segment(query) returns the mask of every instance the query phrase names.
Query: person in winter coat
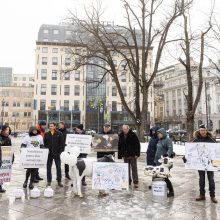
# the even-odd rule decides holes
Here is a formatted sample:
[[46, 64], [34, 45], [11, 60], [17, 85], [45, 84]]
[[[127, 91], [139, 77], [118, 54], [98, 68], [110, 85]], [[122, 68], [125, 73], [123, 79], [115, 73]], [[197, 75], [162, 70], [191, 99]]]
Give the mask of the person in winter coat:
[[[1, 150], [1, 146], [12, 146], [11, 139], [9, 136], [10, 136], [11, 132], [11, 130], [9, 126], [4, 125], [3, 127], [2, 125], [2, 129], [0, 135], [0, 168], [2, 164], [1, 160], [2, 162]], [[0, 193], [4, 193], [6, 190], [2, 188], [2, 185], [0, 185]], [[14, 155], [13, 153], [12, 164], [14, 161]]]
[[46, 149], [47, 147], [49, 150], [47, 165], [47, 186], [51, 186], [52, 177], [52, 173], [51, 168], [52, 168], [53, 160], [55, 161], [57, 177], [58, 186], [63, 187], [63, 185], [61, 181], [62, 177], [61, 167], [61, 163], [60, 154], [64, 151], [64, 147], [65, 147], [62, 133], [60, 131], [56, 130], [56, 123], [52, 122], [50, 123], [49, 124], [49, 131], [45, 133], [44, 140], [44, 144]]
[[[84, 135], [85, 133], [84, 129], [83, 124], [78, 124], [80, 125], [76, 126], [75, 130], [75, 134], [80, 134]], [[86, 158], [87, 156], [87, 154], [81, 153], [80, 154], [78, 157], [79, 158]], [[85, 186], [87, 185], [85, 179], [85, 175], [82, 179], [82, 185]]]
[[[40, 148], [44, 148], [44, 145], [42, 136], [41, 136], [39, 131], [36, 126], [31, 126], [29, 130], [29, 134], [23, 139], [21, 146], [21, 148], [36, 148], [34, 147]], [[26, 171], [26, 177], [23, 186], [23, 188], [27, 188], [27, 186], [29, 178], [30, 176], [30, 179], [29, 188], [32, 189], [34, 188], [34, 185], [33, 185], [36, 174], [36, 168], [28, 168]]]
[[146, 151], [147, 157], [146, 159], [147, 165], [153, 166], [157, 166], [156, 165], [155, 161], [154, 161], [157, 148], [157, 144], [159, 140], [158, 135], [157, 137], [157, 132], [159, 129], [159, 127], [155, 126], [150, 129], [150, 137], [151, 137], [149, 141], [147, 152]]
[[[102, 133], [100, 134], [114, 134], [111, 129], [111, 125], [107, 123], [105, 124], [104, 124]], [[105, 155], [113, 155], [114, 157], [115, 152], [113, 151], [109, 151], [111, 152], [97, 152], [97, 156], [98, 160], [99, 158], [103, 158]]]
[[[137, 188], [138, 188], [138, 176], [137, 163], [137, 159], [140, 155], [140, 142], [136, 134], [130, 129], [128, 125], [123, 125], [122, 127], [122, 131], [119, 135], [118, 152], [118, 159], [124, 159], [124, 163], [128, 163], [129, 169], [129, 184], [131, 184], [133, 179], [134, 187]], [[131, 169], [132, 171], [132, 179], [131, 176]]]
[[[217, 201], [215, 197], [215, 189], [214, 172], [212, 171], [206, 171], [200, 170], [198, 171], [199, 175], [199, 180], [200, 194], [198, 198], [196, 198], [196, 201], [202, 201], [206, 200], [205, 193], [205, 175], [207, 174], [208, 179], [209, 183], [209, 188], [211, 200], [213, 203], [217, 203]], [[212, 134], [209, 132], [204, 124], [203, 124], [199, 126], [199, 130], [195, 131], [194, 134], [194, 138], [193, 142], [201, 142], [212, 143], [216, 143], [215, 139], [213, 139]]]
[[[172, 157], [173, 153], [173, 145], [171, 140], [168, 136], [165, 129], [163, 128], [162, 128], [157, 131], [158, 139], [159, 139], [157, 145], [157, 150], [155, 155], [155, 159], [154, 162], [155, 162], [157, 166], [161, 165], [158, 160], [162, 157], [160, 156], [167, 156]], [[166, 182], [168, 190], [169, 191], [167, 196], [169, 197], [173, 197], [174, 195], [174, 191], [173, 186], [171, 182], [168, 177], [163, 180]]]
[[[62, 133], [63, 137], [64, 144], [66, 147], [66, 143], [65, 145], [66, 141], [66, 137], [68, 133], [67, 129], [66, 128], [65, 124], [62, 120], [60, 123], [59, 121], [59, 131]], [[71, 180], [70, 176], [69, 175], [69, 165], [67, 164], [65, 164], [65, 177], [70, 180]]]
[[[46, 132], [46, 125], [47, 125], [46, 121], [39, 121], [41, 122], [37, 125], [38, 131], [39, 129], [40, 134], [42, 137], [43, 139]], [[36, 172], [36, 177], [34, 182], [38, 182], [44, 179], [40, 177], [39, 173], [39, 169], [37, 169]]]

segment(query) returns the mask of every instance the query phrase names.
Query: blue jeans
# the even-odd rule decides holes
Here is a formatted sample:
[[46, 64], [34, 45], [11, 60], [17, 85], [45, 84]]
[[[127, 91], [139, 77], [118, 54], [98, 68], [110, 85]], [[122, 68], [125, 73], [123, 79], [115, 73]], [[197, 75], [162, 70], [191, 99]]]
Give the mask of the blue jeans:
[[49, 155], [48, 154], [47, 167], [47, 182], [49, 182], [49, 184], [52, 180], [52, 174], [51, 167], [52, 169], [53, 160], [55, 161], [56, 169], [57, 178], [55, 179], [59, 182], [61, 182], [62, 177], [61, 168], [61, 162], [60, 158], [56, 159], [52, 157]]

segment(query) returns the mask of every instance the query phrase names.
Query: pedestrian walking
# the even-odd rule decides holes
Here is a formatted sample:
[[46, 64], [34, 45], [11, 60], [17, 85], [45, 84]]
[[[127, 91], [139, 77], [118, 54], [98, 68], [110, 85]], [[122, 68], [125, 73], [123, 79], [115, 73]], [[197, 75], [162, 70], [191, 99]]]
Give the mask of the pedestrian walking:
[[49, 125], [49, 131], [45, 133], [44, 140], [44, 144], [46, 149], [47, 147], [49, 150], [47, 165], [47, 186], [51, 186], [52, 177], [52, 173], [51, 168], [52, 170], [52, 164], [55, 160], [57, 178], [56, 179], [58, 183], [58, 186], [63, 187], [63, 185], [61, 181], [62, 180], [61, 163], [60, 155], [64, 150], [64, 142], [62, 133], [56, 129], [56, 123], [52, 122], [50, 122]]
[[[44, 145], [42, 136], [41, 136], [39, 131], [36, 126], [31, 126], [29, 130], [29, 134], [23, 139], [21, 146], [21, 148], [44, 148]], [[35, 177], [36, 177], [36, 173], [37, 169], [35, 168], [27, 168], [26, 171], [26, 177], [23, 186], [23, 188], [27, 188], [27, 186], [29, 178], [30, 176], [29, 188], [32, 189], [34, 188], [34, 185], [33, 185]]]
[[[123, 125], [122, 127], [122, 131], [119, 135], [118, 152], [118, 159], [124, 159], [124, 163], [128, 163], [129, 169], [129, 184], [130, 186], [133, 180], [133, 183], [135, 188], [138, 188], [138, 176], [137, 163], [137, 159], [140, 155], [140, 142], [136, 134], [130, 129], [128, 125]], [[132, 171], [132, 176], [131, 174]]]
[[[101, 134], [106, 135], [110, 134], [114, 134], [111, 129], [111, 125], [109, 123], [105, 123], [103, 127], [103, 129], [101, 133]], [[113, 151], [109, 151], [107, 152], [97, 152], [97, 159], [104, 157], [106, 155], [110, 155], [115, 156], [115, 152]]]
[[[163, 128], [162, 128], [157, 131], [158, 139], [159, 139], [157, 144], [157, 148], [155, 156], [155, 160], [154, 161], [156, 164], [156, 166], [160, 166], [161, 165], [159, 161], [158, 161], [161, 157], [162, 156], [167, 156], [172, 157], [173, 153], [173, 145], [172, 141], [168, 136], [165, 129]], [[168, 197], [173, 197], [174, 195], [174, 191], [172, 183], [168, 177], [163, 179], [166, 182], [168, 190]]]
[[[10, 136], [11, 132], [11, 130], [9, 126], [3, 125], [2, 128], [0, 135], [0, 168], [2, 164], [2, 158], [1, 147], [4, 146], [12, 146], [11, 139], [9, 136]], [[3, 189], [2, 184], [0, 184], [0, 193], [5, 193], [6, 191], [7, 190]], [[14, 161], [14, 155], [13, 153], [12, 164]]]
[[[60, 123], [59, 121], [59, 131], [62, 133], [63, 137], [64, 144], [66, 147], [66, 137], [68, 133], [67, 129], [66, 128], [65, 122], [61, 121]], [[71, 179], [69, 175], [69, 165], [67, 164], [65, 164], [65, 176], [68, 180], [72, 180]]]

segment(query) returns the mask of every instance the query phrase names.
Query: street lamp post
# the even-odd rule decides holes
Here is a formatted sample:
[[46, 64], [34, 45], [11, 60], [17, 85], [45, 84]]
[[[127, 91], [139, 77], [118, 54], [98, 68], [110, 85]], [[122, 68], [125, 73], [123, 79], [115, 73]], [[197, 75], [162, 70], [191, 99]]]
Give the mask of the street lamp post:
[[2, 104], [2, 110], [1, 114], [2, 118], [2, 127], [4, 123], [4, 108], [5, 102], [3, 97]]

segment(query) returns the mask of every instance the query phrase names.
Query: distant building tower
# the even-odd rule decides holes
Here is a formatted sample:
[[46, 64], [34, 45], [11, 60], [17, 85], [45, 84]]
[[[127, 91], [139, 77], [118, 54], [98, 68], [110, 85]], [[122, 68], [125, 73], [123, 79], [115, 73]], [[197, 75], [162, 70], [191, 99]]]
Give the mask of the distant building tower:
[[12, 86], [12, 68], [10, 67], [0, 67], [0, 85], [1, 87]]

